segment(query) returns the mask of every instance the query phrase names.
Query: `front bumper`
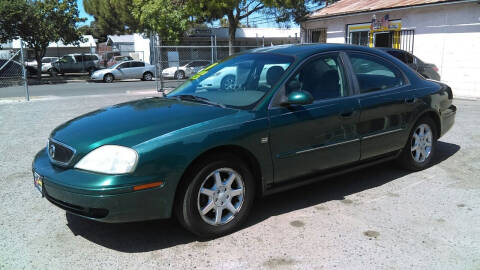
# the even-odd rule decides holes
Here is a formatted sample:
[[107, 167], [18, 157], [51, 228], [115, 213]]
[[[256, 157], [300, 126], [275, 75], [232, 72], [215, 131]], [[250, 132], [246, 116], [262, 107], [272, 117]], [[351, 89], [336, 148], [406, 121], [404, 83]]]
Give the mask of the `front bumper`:
[[[169, 218], [171, 215], [174, 191], [171, 191], [165, 184], [159, 187], [137, 191], [133, 191], [133, 185], [122, 185], [98, 187], [77, 186], [73, 186], [72, 183], [82, 183], [82, 180], [91, 179], [95, 174], [75, 169], [71, 169], [61, 168], [51, 164], [44, 149], [37, 154], [33, 163], [33, 171], [37, 173], [43, 177], [43, 188], [45, 197], [53, 204], [73, 214], [98, 221], [111, 223], [140, 221], [156, 219]], [[143, 183], [154, 182], [154, 180], [149, 181], [142, 178]], [[98, 177], [105, 177], [103, 174]]]
[[93, 74], [90, 76], [90, 80], [96, 81], [103, 80], [104, 74]]

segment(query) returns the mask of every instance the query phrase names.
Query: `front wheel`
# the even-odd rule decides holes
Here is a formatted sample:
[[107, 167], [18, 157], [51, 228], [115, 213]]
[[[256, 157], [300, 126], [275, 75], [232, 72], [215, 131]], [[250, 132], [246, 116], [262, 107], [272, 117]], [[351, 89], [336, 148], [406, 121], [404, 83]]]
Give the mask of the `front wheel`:
[[109, 83], [113, 82], [114, 78], [112, 74], [106, 74], [103, 79], [104, 82]]
[[220, 86], [222, 90], [234, 90], [235, 86], [235, 76], [233, 75], [227, 75], [221, 80], [221, 84]]
[[437, 134], [436, 136], [435, 122], [430, 118], [423, 116], [415, 125], [409, 137], [409, 139], [399, 159], [404, 168], [415, 171], [418, 171], [428, 167], [431, 163], [433, 157], [435, 153]]
[[241, 160], [233, 156], [218, 156], [220, 157], [206, 159], [202, 162], [198, 163], [188, 176], [187, 180], [192, 179], [189, 183], [180, 188], [175, 208], [176, 215], [181, 224], [187, 229], [197, 235], [203, 237], [214, 237], [226, 234], [235, 231], [246, 220], [252, 206], [255, 192], [254, 191], [255, 186], [253, 177], [247, 165]]
[[185, 79], [185, 72], [181, 70], [176, 72], [175, 71], [174, 78], [175, 79], [180, 80]]

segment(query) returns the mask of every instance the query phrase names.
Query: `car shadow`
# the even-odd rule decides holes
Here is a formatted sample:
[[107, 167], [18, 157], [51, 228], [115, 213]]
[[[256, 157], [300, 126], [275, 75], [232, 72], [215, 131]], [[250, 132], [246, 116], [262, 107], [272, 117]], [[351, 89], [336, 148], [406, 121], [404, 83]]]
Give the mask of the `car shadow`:
[[[272, 195], [256, 200], [254, 207], [245, 227], [249, 227], [259, 223], [271, 217], [317, 205], [334, 200], [342, 200], [349, 195], [380, 186], [411, 173], [410, 171], [401, 169], [393, 162], [388, 162], [332, 178], [324, 181]], [[67, 213], [66, 218], [70, 229], [74, 235], [82, 237], [99, 245], [122, 252], [131, 253], [147, 252], [171, 247], [196, 241], [208, 241], [194, 235], [183, 229], [177, 221], [173, 219], [130, 223], [112, 224], [92, 221]], [[459, 145], [438, 141], [437, 150], [432, 167], [448, 159], [460, 150]]]

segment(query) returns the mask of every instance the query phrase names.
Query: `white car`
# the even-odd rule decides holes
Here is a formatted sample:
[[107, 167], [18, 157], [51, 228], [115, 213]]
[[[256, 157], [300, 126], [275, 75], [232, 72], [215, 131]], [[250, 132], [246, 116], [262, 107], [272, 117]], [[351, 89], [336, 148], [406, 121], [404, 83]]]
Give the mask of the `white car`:
[[[204, 89], [234, 90], [241, 87], [246, 79], [246, 74], [240, 70], [239, 71], [237, 66], [233, 66], [231, 67], [226, 67], [216, 72], [214, 75], [207, 78], [200, 83], [198, 87]], [[259, 88], [272, 86], [267, 79], [267, 75], [268, 71], [272, 68], [281, 68], [281, 72], [285, 71], [289, 64], [265, 64], [260, 72], [258, 79]], [[237, 76], [237, 72], [244, 75], [243, 76]], [[237, 77], [239, 78], [237, 81]]]
[[209, 65], [210, 65], [210, 61], [204, 60], [196, 60], [190, 62], [185, 65], [176, 67], [171, 67], [167, 68], [162, 71], [162, 76], [165, 78], [172, 78], [180, 80], [183, 79], [190, 77], [202, 69]]
[[[52, 63], [58, 60], [60, 58], [58, 57], [43, 57], [42, 60], [42, 65], [41, 69], [42, 73], [47, 73], [50, 68], [52, 67]], [[37, 68], [37, 64], [36, 60], [31, 60], [33, 61], [26, 62], [25, 65], [36, 69]]]
[[155, 66], [139, 61], [128, 61], [119, 63], [109, 68], [98, 70], [92, 73], [91, 80], [98, 81], [103, 81], [109, 83], [113, 82], [114, 80], [131, 79], [152, 80], [155, 72]]

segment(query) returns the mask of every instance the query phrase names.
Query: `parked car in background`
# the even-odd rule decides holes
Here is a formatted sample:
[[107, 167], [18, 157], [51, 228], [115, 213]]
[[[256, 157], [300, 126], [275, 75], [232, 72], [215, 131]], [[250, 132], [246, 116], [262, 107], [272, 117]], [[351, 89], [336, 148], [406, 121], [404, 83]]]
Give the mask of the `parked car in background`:
[[[127, 102], [82, 115], [59, 126], [51, 132], [47, 145], [36, 154], [33, 163], [34, 185], [49, 202], [76, 215], [103, 222], [128, 222], [176, 217], [185, 228], [202, 237], [215, 237], [235, 231], [245, 222], [257, 196], [263, 196], [390, 160], [396, 160], [406, 169], [417, 171], [430, 167], [436, 158], [437, 140], [453, 126], [456, 113], [451, 87], [443, 83], [424, 79], [402, 62], [388, 54], [371, 48], [342, 44], [309, 44], [258, 48], [228, 58], [204, 69], [165, 96]], [[203, 82], [226, 70], [237, 70], [236, 87], [230, 91], [202, 88]]]
[[211, 62], [206, 60], [196, 60], [188, 63], [182, 66], [175, 67], [171, 67], [167, 68], [162, 71], [162, 76], [165, 78], [184, 79], [190, 77], [202, 69], [211, 64]]
[[110, 67], [116, 64], [127, 61], [130, 61], [135, 60], [130, 56], [113, 56], [107, 63], [107, 67]]
[[99, 55], [93, 54], [67, 54], [61, 58], [57, 61], [52, 63], [52, 67], [47, 71], [51, 74], [54, 75], [58, 73], [83, 73], [87, 72], [90, 74], [99, 69], [100, 59]]
[[[59, 57], [43, 57], [41, 63], [42, 61], [42, 65], [41, 67], [42, 73], [46, 73], [52, 67], [52, 63], [56, 61], [58, 61]], [[36, 72], [37, 67], [37, 63], [36, 60], [34, 60], [26, 62], [26, 66], [29, 67], [33, 68]]]
[[91, 74], [91, 80], [98, 81], [103, 81], [109, 83], [113, 82], [114, 80], [131, 79], [152, 80], [153, 76], [155, 72], [155, 66], [147, 64], [143, 62], [139, 61], [124, 61], [126, 62], [119, 63], [109, 68], [98, 70]]
[[386, 52], [390, 54], [405, 63], [424, 77], [428, 79], [432, 79], [435, 80], [440, 81], [441, 78], [438, 72], [439, 71], [438, 67], [434, 64], [426, 63], [421, 60], [417, 57], [410, 53], [403, 50], [396, 49], [390, 48], [376, 48]]

